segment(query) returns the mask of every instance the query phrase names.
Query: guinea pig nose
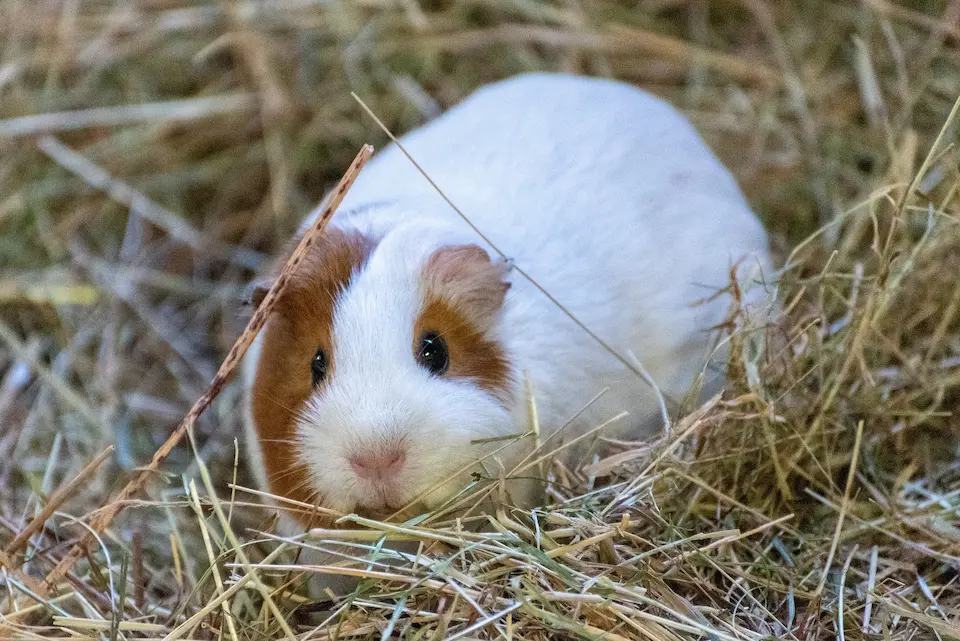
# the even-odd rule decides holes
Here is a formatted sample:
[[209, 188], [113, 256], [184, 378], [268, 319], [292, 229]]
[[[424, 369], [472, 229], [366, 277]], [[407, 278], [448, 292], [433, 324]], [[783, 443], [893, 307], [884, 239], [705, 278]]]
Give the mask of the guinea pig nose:
[[406, 458], [406, 452], [404, 448], [398, 447], [392, 447], [388, 449], [351, 455], [348, 460], [354, 472], [361, 478], [367, 480], [388, 480], [398, 475], [403, 468]]

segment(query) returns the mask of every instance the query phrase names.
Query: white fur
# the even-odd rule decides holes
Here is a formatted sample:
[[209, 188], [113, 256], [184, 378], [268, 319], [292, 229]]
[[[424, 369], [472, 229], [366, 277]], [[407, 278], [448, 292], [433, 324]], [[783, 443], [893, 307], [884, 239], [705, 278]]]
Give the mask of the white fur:
[[[740, 261], [740, 281], [760, 309], [767, 297], [758, 275], [772, 275], [766, 235], [733, 179], [682, 115], [663, 101], [622, 83], [564, 75], [529, 74], [484, 87], [436, 120], [402, 138], [403, 144], [450, 199], [502, 250], [577, 317], [621, 354], [632, 351], [666, 394], [681, 399], [705, 370], [707, 391], [723, 382], [705, 364], [716, 342], [707, 329], [724, 321], [732, 301], [725, 295], [693, 307], [729, 284], [730, 267]], [[382, 238], [366, 267], [337, 302], [334, 330], [335, 377], [310, 402], [299, 427], [303, 455], [330, 508], [349, 510], [360, 505], [401, 504], [498, 445], [471, 446], [469, 441], [528, 431], [523, 385], [518, 385], [508, 407], [475, 385], [432, 377], [416, 365], [411, 348], [413, 324], [423, 299], [417, 272], [432, 249], [448, 243], [478, 243], [496, 256], [460, 219], [397, 148], [390, 146], [375, 156], [346, 197], [333, 223]], [[491, 334], [505, 349], [516, 380], [530, 376], [544, 433], [554, 431], [606, 386], [607, 394], [567, 430], [567, 441], [625, 409], [631, 418], [610, 428], [606, 435], [640, 437], [660, 426], [658, 404], [648, 385], [596, 343], [514, 270], [501, 318]], [[409, 465], [389, 498], [355, 477], [344, 457], [349, 450], [392, 439], [403, 439], [410, 447]], [[426, 498], [435, 506], [468, 480], [464, 475]], [[499, 460], [507, 470], [528, 450], [519, 443]], [[251, 429], [247, 438], [255, 468], [259, 460]], [[248, 382], [256, 370], [246, 367]]]
[[[418, 272], [431, 251], [446, 240], [434, 234], [435, 226], [412, 221], [386, 235], [363, 270], [340, 297], [335, 308], [333, 336], [334, 376], [311, 398], [300, 426], [303, 456], [310, 463], [314, 487], [322, 491], [330, 508], [349, 512], [357, 505], [378, 509], [398, 508], [433, 486], [444, 475], [477, 459], [469, 441], [498, 436], [513, 423], [509, 412], [489, 394], [469, 383], [434, 377], [416, 363], [413, 351], [415, 322], [424, 302]], [[347, 460], [352, 452], [374, 449], [399, 440], [409, 447], [406, 465], [396, 484], [385, 495], [353, 473]]]

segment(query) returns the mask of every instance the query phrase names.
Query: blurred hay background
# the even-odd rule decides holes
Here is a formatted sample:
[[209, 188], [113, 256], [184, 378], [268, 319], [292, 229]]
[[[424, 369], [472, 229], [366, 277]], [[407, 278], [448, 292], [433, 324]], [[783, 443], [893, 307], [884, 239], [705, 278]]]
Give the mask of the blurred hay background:
[[[220, 2], [165, 0], [7, 0], [0, 5], [0, 619], [2, 638], [447, 639], [960, 639], [960, 467], [957, 456], [960, 395], [960, 212], [955, 101], [960, 93], [960, 1], [786, 0], [411, 0]], [[258, 507], [242, 462], [236, 466], [237, 387], [228, 388], [198, 426], [198, 439], [217, 491], [188, 494], [185, 479], [199, 479], [196, 459], [187, 447], [178, 448], [142, 498], [129, 504], [92, 550], [39, 606], [24, 581], [39, 580], [63, 557], [95, 511], [160, 445], [204, 388], [242, 325], [237, 305], [243, 284], [335, 182], [363, 142], [383, 145], [384, 137], [348, 94], [355, 91], [395, 131], [404, 132], [443, 110], [482, 83], [534, 68], [613, 76], [648, 88], [684, 110], [731, 169], [770, 229], [786, 270], [781, 290], [788, 312], [768, 361], [730, 364], [733, 381], [724, 397], [682, 419], [662, 442], [617, 445], [616, 456], [579, 471], [553, 468], [552, 508], [526, 513], [503, 509], [468, 535], [442, 515], [398, 528], [363, 521], [338, 537], [354, 539], [363, 586], [325, 619], [296, 588], [303, 576], [280, 554], [254, 571], [266, 587], [257, 590], [231, 539], [239, 539], [254, 564], [271, 552], [270, 511]], [[419, 540], [422, 554], [392, 568], [382, 565], [382, 537]], [[116, 448], [81, 482], [70, 481], [110, 443]], [[44, 527], [17, 539], [31, 521]], [[225, 610], [214, 598], [232, 589]]]

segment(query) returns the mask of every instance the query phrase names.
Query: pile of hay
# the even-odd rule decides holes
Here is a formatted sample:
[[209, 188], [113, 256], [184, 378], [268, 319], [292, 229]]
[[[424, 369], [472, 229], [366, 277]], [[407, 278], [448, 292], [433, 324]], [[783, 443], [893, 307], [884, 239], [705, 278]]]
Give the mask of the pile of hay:
[[[957, 136], [960, 83], [960, 1], [943, 1], [581, 0], [230, 1], [142, 0], [135, 2], [9, 0], [0, 6], [0, 573], [0, 637], [34, 639], [670, 639], [936, 639], [960, 637], [960, 214]], [[195, 450], [182, 443], [100, 532], [108, 500], [152, 456], [203, 391], [243, 324], [236, 308], [242, 286], [342, 173], [363, 142], [381, 145], [385, 138], [349, 95], [354, 90], [395, 132], [407, 131], [489, 80], [536, 68], [621, 77], [666, 97], [686, 112], [734, 172], [780, 247], [785, 321], [771, 331], [767, 357], [731, 359], [731, 385], [723, 396], [678, 418], [670, 434], [653, 443], [614, 444], [612, 457], [576, 471], [552, 466], [549, 507], [456, 518], [441, 513], [394, 525], [347, 517], [344, 529], [279, 541], [236, 449], [238, 387], [229, 384], [196, 426]], [[363, 577], [359, 590], [331, 603], [315, 604], [300, 587], [316, 567], [297, 565], [296, 548], [347, 542], [355, 559], [342, 565]], [[396, 538], [420, 542], [417, 554], [398, 558], [381, 545]], [[95, 533], [90, 551], [71, 556], [76, 541]]]

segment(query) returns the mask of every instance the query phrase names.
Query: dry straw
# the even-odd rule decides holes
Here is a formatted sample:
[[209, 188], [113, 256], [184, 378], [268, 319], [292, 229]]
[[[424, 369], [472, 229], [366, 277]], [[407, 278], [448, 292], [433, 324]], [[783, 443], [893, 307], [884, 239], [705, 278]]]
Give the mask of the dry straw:
[[[957, 144], [960, 74], [960, 3], [691, 1], [620, 3], [613, 0], [443, 3], [248, 2], [38, 3], [16, 0], [0, 7], [0, 477], [0, 639], [502, 639], [525, 641], [592, 639], [940, 639], [960, 637], [960, 464], [958, 458], [960, 379], [960, 177]], [[770, 342], [761, 359], [735, 334], [726, 391], [698, 407], [669, 408], [666, 432], [644, 442], [604, 442], [601, 424], [590, 435], [610, 453], [568, 468], [552, 457], [570, 438], [536, 438], [538, 448], [514, 471], [493, 464], [446, 507], [407, 521], [382, 522], [343, 514], [338, 527], [291, 539], [274, 532], [274, 512], [312, 508], [253, 490], [236, 442], [238, 386], [225, 379], [264, 316], [255, 316], [246, 334], [234, 323], [236, 291], [289, 236], [320, 194], [340, 179], [354, 149], [384, 136], [350, 97], [354, 91], [390, 131], [406, 131], [484, 82], [532, 68], [616, 76], [654, 90], [682, 107], [733, 171], [781, 247], [783, 320], [774, 328], [751, 328]], [[545, 508], [513, 510], [499, 480], [508, 474], [547, 476]], [[360, 577], [361, 587], [350, 595], [310, 595], [302, 584], [316, 572]], [[301, 556], [307, 549], [337, 552], [318, 566]], [[531, 434], [540, 434], [535, 395], [531, 400]], [[192, 448], [173, 447], [188, 435]]]

